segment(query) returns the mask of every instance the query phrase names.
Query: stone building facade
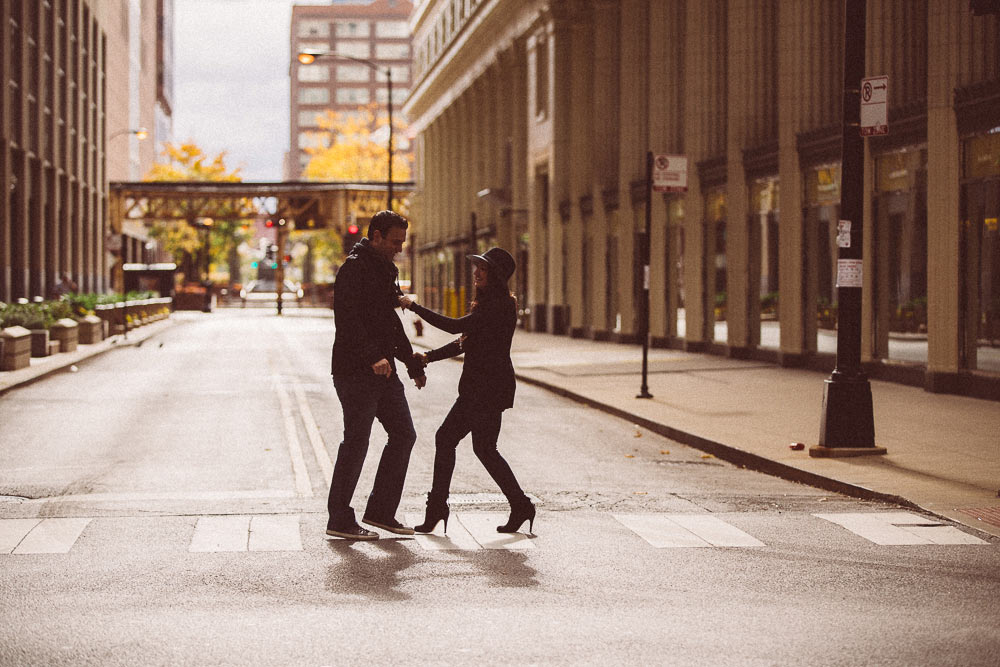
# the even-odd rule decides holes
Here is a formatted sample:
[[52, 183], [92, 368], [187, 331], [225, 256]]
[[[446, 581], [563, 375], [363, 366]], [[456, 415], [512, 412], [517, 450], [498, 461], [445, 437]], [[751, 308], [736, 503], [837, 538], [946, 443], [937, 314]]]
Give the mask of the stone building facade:
[[[644, 278], [640, 253], [646, 220], [646, 152], [685, 155], [689, 164], [687, 192], [653, 195], [650, 246], [650, 323], [652, 344], [831, 369], [835, 356], [843, 50], [842, 0], [428, 0], [416, 3], [411, 21], [415, 56], [413, 89], [404, 107], [417, 141], [415, 216], [421, 220], [417, 290], [431, 307], [462, 313], [470, 294], [466, 253], [497, 244], [515, 253], [519, 266], [516, 288], [526, 328], [558, 334], [636, 343]], [[867, 0], [866, 72], [889, 77], [889, 135], [866, 139], [865, 165], [862, 357], [873, 375], [924, 385], [929, 389], [997, 396], [1000, 383], [1000, 236], [1000, 15], [974, 15], [967, 0]]]
[[[46, 296], [64, 272], [84, 291], [103, 291], [110, 288], [110, 267], [124, 257], [109, 240], [112, 230], [116, 241], [124, 236], [124, 256], [127, 261], [141, 261], [146, 240], [143, 231], [114, 229], [108, 215], [108, 181], [137, 179], [153, 164], [157, 145], [170, 138], [172, 0], [7, 0], [0, 4], [0, 25], [4, 26], [0, 65], [0, 180], [5, 196], [0, 197], [0, 301]], [[143, 127], [149, 132], [144, 142], [133, 131]]]

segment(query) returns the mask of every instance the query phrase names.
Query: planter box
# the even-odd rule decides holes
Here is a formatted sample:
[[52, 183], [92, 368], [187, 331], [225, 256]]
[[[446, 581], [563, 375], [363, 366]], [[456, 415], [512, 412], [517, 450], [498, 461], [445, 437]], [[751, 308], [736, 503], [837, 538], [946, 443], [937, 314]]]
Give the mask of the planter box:
[[0, 330], [0, 338], [4, 340], [2, 356], [0, 354], [0, 370], [9, 371], [21, 369], [30, 366], [31, 346], [31, 334], [29, 330], [19, 326], [15, 326]]
[[30, 330], [31, 340], [31, 357], [46, 357], [50, 355], [49, 340], [49, 329], [37, 329], [35, 330]]
[[57, 321], [50, 329], [50, 337], [60, 343], [60, 352], [71, 352], [76, 351], [78, 343], [78, 334], [79, 330], [77, 322], [68, 318], [64, 318]]
[[100, 318], [94, 315], [89, 315], [78, 321], [78, 343], [83, 344], [96, 344], [103, 340], [104, 327], [103, 322]]

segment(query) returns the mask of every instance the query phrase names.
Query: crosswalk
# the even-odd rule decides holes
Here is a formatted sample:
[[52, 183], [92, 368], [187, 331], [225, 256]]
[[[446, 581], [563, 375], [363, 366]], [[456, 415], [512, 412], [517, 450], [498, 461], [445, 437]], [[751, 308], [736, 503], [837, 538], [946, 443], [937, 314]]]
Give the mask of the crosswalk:
[[[185, 549], [191, 553], [246, 552], [303, 552], [303, 533], [309, 535], [311, 527], [304, 527], [303, 514], [269, 514], [265, 515], [214, 515], [197, 517]], [[810, 514], [822, 526], [837, 526], [832, 536], [847, 540], [862, 539], [871, 544], [882, 546], [987, 545], [991, 543], [946, 523], [912, 512], [886, 512]], [[768, 546], [765, 542], [711, 513], [690, 514], [611, 513], [611, 519], [654, 549], [697, 548], [759, 548]], [[427, 551], [530, 550], [538, 548], [539, 540], [525, 533], [499, 534], [494, 528], [506, 519], [505, 513], [471, 512], [452, 512], [445, 535], [441, 523], [433, 534], [417, 534], [411, 540], [420, 548]], [[113, 521], [117, 518], [58, 518], [0, 519], [0, 555], [68, 554], [94, 521]], [[421, 521], [421, 515], [405, 514], [406, 521], [412, 525]], [[321, 523], [312, 516], [309, 523]]]

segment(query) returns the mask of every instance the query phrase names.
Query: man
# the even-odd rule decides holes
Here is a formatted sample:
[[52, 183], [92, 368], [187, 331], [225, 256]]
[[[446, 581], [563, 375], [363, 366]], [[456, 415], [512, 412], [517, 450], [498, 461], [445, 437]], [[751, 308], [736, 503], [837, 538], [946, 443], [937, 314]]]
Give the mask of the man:
[[351, 503], [367, 453], [373, 421], [377, 417], [388, 435], [362, 522], [398, 534], [413, 534], [414, 530], [399, 523], [395, 518], [401, 496], [411, 450], [416, 437], [403, 385], [396, 372], [394, 358], [403, 361], [418, 390], [426, 383], [422, 362], [414, 354], [395, 309], [398, 305], [397, 269], [392, 260], [401, 252], [408, 224], [405, 218], [387, 209], [373, 216], [365, 238], [355, 245], [337, 275], [334, 288], [335, 339], [332, 352], [332, 378], [343, 410], [344, 436], [337, 455], [328, 502], [329, 518], [326, 534], [352, 540], [375, 540], [379, 535], [358, 525]]

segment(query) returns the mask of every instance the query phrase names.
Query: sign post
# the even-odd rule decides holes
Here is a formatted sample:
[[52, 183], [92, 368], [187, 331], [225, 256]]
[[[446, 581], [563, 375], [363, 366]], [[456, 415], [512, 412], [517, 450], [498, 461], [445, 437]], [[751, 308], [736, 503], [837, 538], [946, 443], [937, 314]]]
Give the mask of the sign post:
[[863, 280], [863, 216], [864, 136], [887, 133], [886, 104], [887, 77], [864, 78], [865, 64], [866, 0], [844, 0], [844, 61], [841, 196], [841, 219], [838, 224], [837, 296], [838, 300], [836, 368], [824, 386], [819, 443], [808, 451], [812, 457], [839, 457], [886, 453], [885, 448], [875, 447], [873, 407], [870, 384], [861, 364], [861, 303]]

